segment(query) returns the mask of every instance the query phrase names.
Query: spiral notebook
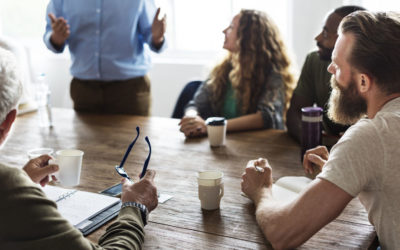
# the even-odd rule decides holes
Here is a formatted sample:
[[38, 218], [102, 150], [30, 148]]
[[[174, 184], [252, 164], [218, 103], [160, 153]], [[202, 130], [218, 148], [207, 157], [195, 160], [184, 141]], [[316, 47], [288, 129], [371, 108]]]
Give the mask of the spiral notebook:
[[120, 198], [112, 197], [100, 194], [54, 186], [46, 185], [43, 190], [47, 197], [57, 203], [58, 210], [62, 216], [70, 222], [73, 226], [77, 228], [86, 236], [96, 229], [116, 216], [120, 209]]

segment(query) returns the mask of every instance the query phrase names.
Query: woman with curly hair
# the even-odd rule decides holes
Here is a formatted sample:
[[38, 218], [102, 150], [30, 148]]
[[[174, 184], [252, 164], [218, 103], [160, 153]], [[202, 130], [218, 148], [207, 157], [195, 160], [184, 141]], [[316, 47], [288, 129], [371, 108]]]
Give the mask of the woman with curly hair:
[[227, 131], [235, 131], [267, 128], [284, 129], [284, 123], [283, 118], [287, 108], [293, 88], [294, 78], [290, 71], [290, 61], [278, 29], [269, 17], [263, 12], [252, 10], [243, 10], [234, 17], [229, 27], [224, 30], [225, 38], [223, 48], [229, 51], [228, 57], [213, 69], [208, 80], [199, 87], [192, 101], [186, 106], [185, 115], [180, 122], [180, 130], [188, 137], [206, 135], [205, 119], [214, 116], [221, 116], [227, 119]]

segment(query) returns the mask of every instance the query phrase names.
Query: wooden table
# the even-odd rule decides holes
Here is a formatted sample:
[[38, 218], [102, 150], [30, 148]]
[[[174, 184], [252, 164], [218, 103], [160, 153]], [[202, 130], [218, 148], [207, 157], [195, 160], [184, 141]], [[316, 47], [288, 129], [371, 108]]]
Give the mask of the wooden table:
[[[21, 166], [27, 161], [26, 151], [30, 149], [40, 147], [50, 147], [55, 149], [76, 148], [85, 151], [81, 180], [78, 189], [97, 192], [121, 180], [113, 168], [119, 163], [127, 147], [136, 134], [135, 127], [140, 126], [141, 134], [125, 165], [125, 169], [133, 176], [138, 176], [149, 151], [143, 137], [149, 136], [153, 151], [149, 166], [157, 172], [155, 182], [160, 192], [173, 195], [172, 199], [158, 206], [150, 215], [149, 222], [145, 229], [146, 233], [144, 248], [207, 249], [265, 249], [270, 247], [256, 223], [254, 206], [251, 201], [240, 195], [241, 175], [248, 160], [266, 156], [272, 166], [274, 179], [288, 175], [304, 175], [300, 163], [300, 148], [284, 131], [264, 130], [227, 134], [226, 147], [210, 148], [206, 137], [187, 140], [179, 131], [178, 120], [165, 118], [110, 115], [79, 114], [67, 109], [53, 109], [54, 128], [38, 128], [38, 115], [34, 113], [19, 116], [14, 126], [14, 131], [1, 153], [1, 162]], [[374, 229], [368, 221], [366, 212], [358, 200], [354, 199], [339, 217], [321, 230], [301, 247], [305, 249], [366, 249], [373, 241], [376, 235]], [[213, 211], [202, 211], [198, 197], [196, 171], [218, 169], [224, 171], [225, 194], [221, 202], [221, 209]], [[87, 237], [95, 242], [105, 230], [106, 225]]]

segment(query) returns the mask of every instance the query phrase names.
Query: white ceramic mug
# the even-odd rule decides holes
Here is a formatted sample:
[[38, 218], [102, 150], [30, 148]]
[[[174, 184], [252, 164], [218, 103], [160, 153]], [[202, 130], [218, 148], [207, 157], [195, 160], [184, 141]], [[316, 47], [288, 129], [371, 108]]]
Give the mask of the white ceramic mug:
[[198, 172], [197, 178], [198, 180], [198, 192], [199, 198], [201, 202], [201, 208], [207, 210], [214, 210], [220, 208], [220, 201], [224, 194], [223, 172], [216, 170], [211, 170], [205, 171]]
[[79, 185], [80, 179], [81, 169], [84, 152], [80, 150], [72, 149], [65, 149], [63, 150], [58, 150], [55, 155], [55, 161], [54, 163], [59, 165], [59, 171], [55, 175], [58, 180], [62, 186], [70, 187]]
[[221, 146], [225, 145], [227, 123], [225, 118], [223, 117], [209, 117], [205, 122], [207, 126], [207, 132], [210, 145], [210, 146], [215, 147]]

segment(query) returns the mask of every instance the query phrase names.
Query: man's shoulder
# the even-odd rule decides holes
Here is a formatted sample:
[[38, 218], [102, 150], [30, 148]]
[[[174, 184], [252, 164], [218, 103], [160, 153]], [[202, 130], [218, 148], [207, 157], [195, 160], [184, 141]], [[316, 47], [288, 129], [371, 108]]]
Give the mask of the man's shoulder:
[[326, 71], [327, 66], [329, 65], [331, 61], [329, 61], [321, 60], [319, 55], [317, 51], [313, 51], [309, 53], [308, 53], [306, 57], [304, 65], [308, 65], [314, 67], [322, 67]]

